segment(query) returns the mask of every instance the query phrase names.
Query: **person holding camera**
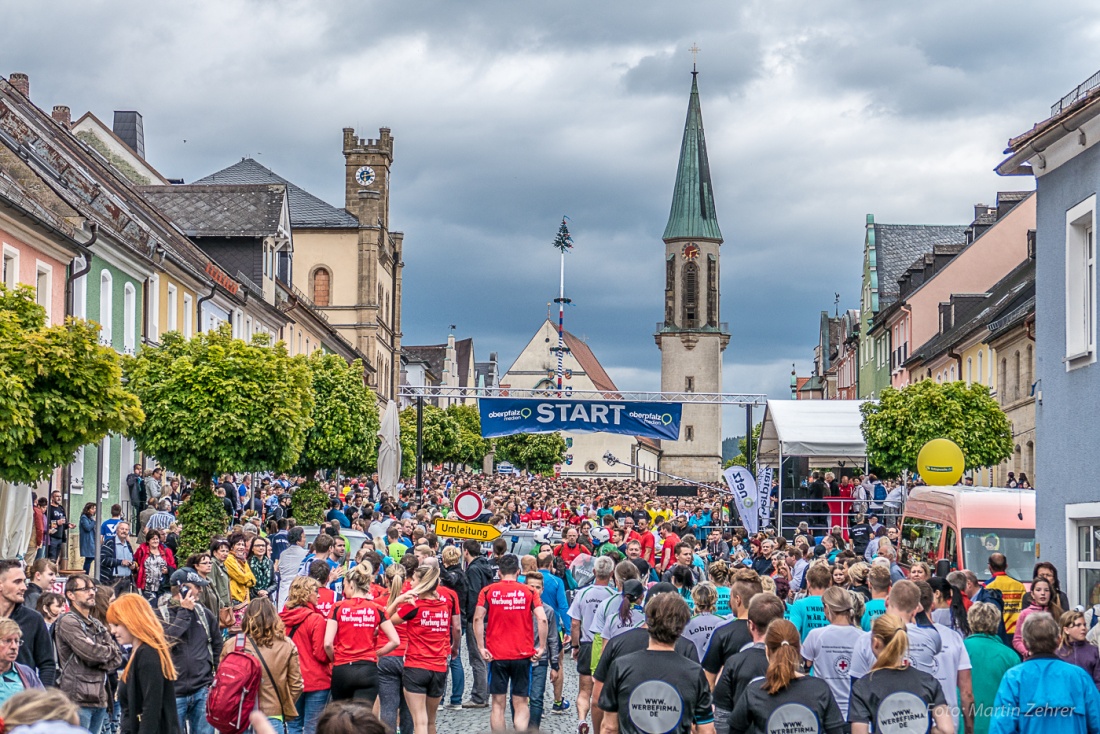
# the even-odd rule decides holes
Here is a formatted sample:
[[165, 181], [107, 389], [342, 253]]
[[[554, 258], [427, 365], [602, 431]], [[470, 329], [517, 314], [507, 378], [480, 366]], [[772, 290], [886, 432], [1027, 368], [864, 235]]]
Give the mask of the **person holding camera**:
[[181, 727], [189, 725], [191, 734], [213, 734], [213, 729], [205, 718], [207, 692], [213, 681], [215, 664], [220, 655], [222, 641], [216, 615], [200, 602], [203, 591], [211, 583], [192, 568], [186, 567], [172, 573], [170, 578], [171, 598], [167, 606], [158, 608], [164, 623], [165, 634], [171, 646], [171, 657], [177, 673], [175, 684], [175, 703]]

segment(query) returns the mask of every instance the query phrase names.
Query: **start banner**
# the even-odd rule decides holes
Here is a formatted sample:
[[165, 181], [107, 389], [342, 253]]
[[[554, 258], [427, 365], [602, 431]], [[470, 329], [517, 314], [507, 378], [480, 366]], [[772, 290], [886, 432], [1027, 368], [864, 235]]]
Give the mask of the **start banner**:
[[680, 431], [682, 405], [678, 403], [656, 403], [557, 399], [538, 400], [505, 398], [479, 398], [479, 405], [482, 437], [489, 438], [524, 433], [546, 433], [564, 431], [576, 433], [595, 432], [607, 432], [659, 439], [678, 440]]

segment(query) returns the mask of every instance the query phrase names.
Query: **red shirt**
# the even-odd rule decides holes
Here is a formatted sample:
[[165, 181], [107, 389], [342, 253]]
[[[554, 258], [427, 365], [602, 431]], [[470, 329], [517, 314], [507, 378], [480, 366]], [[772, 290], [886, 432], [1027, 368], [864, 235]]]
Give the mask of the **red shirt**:
[[318, 592], [319, 598], [316, 607], [317, 611], [326, 619], [331, 618], [331, 613], [335, 603], [335, 591], [326, 587], [319, 587]]
[[495, 660], [518, 660], [532, 657], [534, 653], [534, 633], [533, 610], [541, 606], [539, 595], [526, 586], [512, 580], [502, 580], [484, 587], [479, 594], [477, 605], [486, 609], [486, 621], [484, 637], [487, 648]]
[[441, 595], [438, 599], [420, 599], [412, 604], [404, 604], [396, 612], [407, 623], [397, 627], [406, 627], [408, 641], [404, 664], [406, 668], [416, 668], [438, 672], [446, 672], [448, 668], [448, 657], [451, 647], [451, 628], [452, 602]]
[[648, 531], [640, 534], [640, 540], [642, 548], [642, 557], [651, 566], [656, 566], [655, 553], [656, 542], [652, 533]]
[[451, 608], [451, 615], [455, 616], [459, 616], [461, 612], [457, 593], [452, 589], [439, 585], [436, 590], [440, 597], [448, 601]]
[[384, 620], [384, 610], [371, 600], [360, 598], [351, 598], [334, 604], [330, 618], [338, 622], [337, 633], [333, 644], [335, 665], [341, 665], [359, 661], [377, 662], [376, 641], [379, 626]]
[[587, 549], [578, 542], [574, 547], [570, 548], [568, 544], [563, 542], [555, 550], [555, 555], [559, 556], [565, 563], [568, 567], [579, 555], [588, 554]]
[[675, 562], [675, 547], [680, 541], [679, 536], [673, 532], [669, 532], [665, 537], [662, 543], [662, 557], [661, 562], [663, 566], [666, 555], [669, 560], [669, 567]]

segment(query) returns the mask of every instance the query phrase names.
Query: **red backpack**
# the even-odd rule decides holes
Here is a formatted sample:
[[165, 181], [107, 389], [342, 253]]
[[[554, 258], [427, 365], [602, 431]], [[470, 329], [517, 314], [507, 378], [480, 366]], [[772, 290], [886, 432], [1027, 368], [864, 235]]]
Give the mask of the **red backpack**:
[[262, 672], [260, 664], [256, 657], [244, 651], [245, 636], [238, 633], [234, 650], [228, 654], [218, 667], [207, 699], [206, 720], [214, 729], [223, 734], [240, 734], [250, 726], [249, 717], [256, 706], [261, 684]]

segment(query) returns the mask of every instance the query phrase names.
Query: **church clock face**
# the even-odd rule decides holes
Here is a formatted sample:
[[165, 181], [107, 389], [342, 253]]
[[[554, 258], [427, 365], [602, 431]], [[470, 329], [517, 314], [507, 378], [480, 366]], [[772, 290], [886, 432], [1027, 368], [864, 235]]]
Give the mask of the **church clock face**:
[[375, 171], [369, 166], [362, 166], [355, 172], [355, 179], [362, 187], [370, 186], [375, 181], [376, 177]]
[[700, 253], [699, 247], [694, 243], [689, 243], [683, 247], [682, 253], [684, 260], [693, 261], [697, 259]]

